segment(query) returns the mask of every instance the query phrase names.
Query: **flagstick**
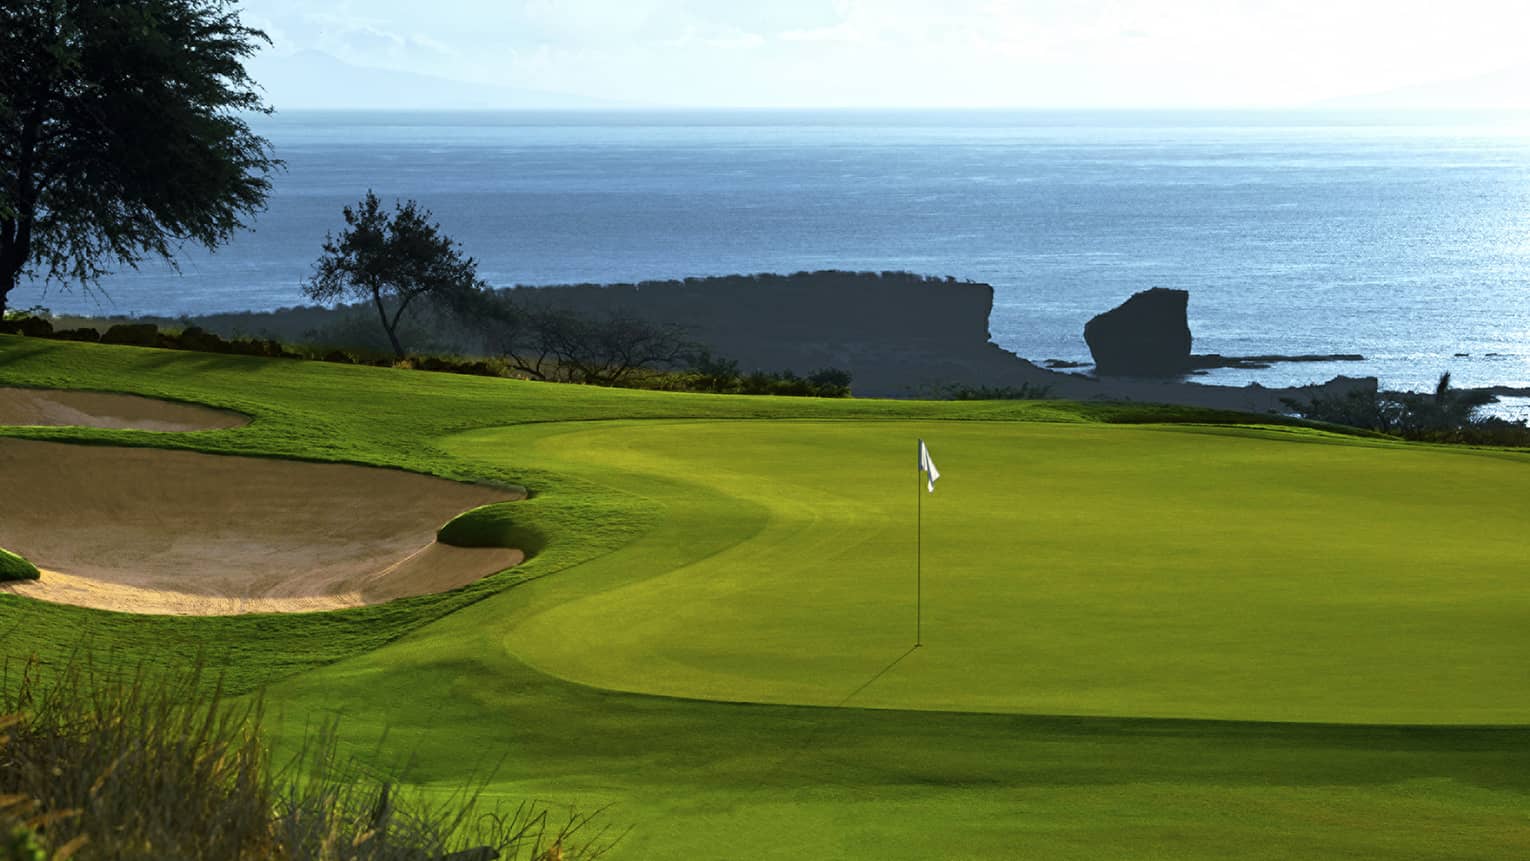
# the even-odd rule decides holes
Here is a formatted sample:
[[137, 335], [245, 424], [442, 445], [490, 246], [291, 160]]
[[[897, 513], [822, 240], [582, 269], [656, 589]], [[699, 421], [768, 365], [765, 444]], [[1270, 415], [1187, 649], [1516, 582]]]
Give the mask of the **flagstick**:
[[[916, 471], [916, 641], [915, 648], [922, 646], [922, 496], [923, 470]], [[923, 441], [919, 440], [916, 444], [918, 448], [918, 454], [922, 462], [924, 451]]]

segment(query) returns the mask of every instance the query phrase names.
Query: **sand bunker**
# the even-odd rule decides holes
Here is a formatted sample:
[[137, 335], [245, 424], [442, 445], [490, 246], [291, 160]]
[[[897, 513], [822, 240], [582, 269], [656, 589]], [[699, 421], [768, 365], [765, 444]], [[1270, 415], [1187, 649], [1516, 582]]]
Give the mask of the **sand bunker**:
[[0, 590], [51, 601], [136, 613], [210, 615], [331, 610], [450, 590], [519, 563], [524, 558], [518, 550], [457, 548], [434, 543], [434, 531], [457, 514], [480, 505], [519, 498], [516, 492], [447, 481], [394, 470], [169, 451], [0, 439], [0, 543], [43, 569], [40, 581], [2, 585]]
[[0, 387], [0, 425], [31, 426], [78, 426], [98, 428], [180, 432], [234, 428], [247, 424], [248, 417], [233, 412], [130, 395], [75, 391]]

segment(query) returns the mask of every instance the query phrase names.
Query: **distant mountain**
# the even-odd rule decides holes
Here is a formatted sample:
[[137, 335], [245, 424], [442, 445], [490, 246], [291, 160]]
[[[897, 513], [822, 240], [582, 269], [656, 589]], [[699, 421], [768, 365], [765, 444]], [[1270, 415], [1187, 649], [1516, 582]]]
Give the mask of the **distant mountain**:
[[248, 68], [255, 81], [266, 90], [268, 101], [279, 110], [316, 109], [351, 109], [374, 110], [400, 109], [425, 110], [610, 108], [619, 104], [580, 96], [464, 82], [407, 72], [353, 65], [323, 52], [308, 50], [286, 56], [262, 55], [250, 62]]
[[1505, 109], [1519, 110], [1530, 109], [1530, 66], [1520, 66], [1457, 80], [1432, 83], [1370, 94], [1324, 100], [1314, 106], [1328, 108], [1466, 110]]

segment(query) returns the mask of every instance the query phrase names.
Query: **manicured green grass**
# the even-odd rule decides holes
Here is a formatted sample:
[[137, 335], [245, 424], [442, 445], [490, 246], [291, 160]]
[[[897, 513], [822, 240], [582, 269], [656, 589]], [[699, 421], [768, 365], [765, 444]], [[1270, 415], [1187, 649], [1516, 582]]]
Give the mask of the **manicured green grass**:
[[[616, 857], [1506, 858], [1530, 853], [1530, 729], [1516, 668], [1525, 665], [1524, 603], [1507, 568], [1526, 509], [1524, 456], [1407, 446], [1290, 429], [1109, 427], [1104, 422], [1250, 420], [1169, 408], [1041, 403], [827, 402], [616, 391], [359, 368], [0, 338], [0, 383], [132, 391], [235, 408], [256, 418], [241, 430], [175, 435], [57, 429], [0, 431], [23, 436], [369, 463], [528, 486], [531, 499], [462, 520], [467, 541], [530, 530], [546, 543], [527, 565], [461, 591], [345, 613], [205, 619], [134, 618], [0, 597], [0, 652], [58, 654], [88, 639], [128, 660], [179, 661], [203, 648], [240, 691], [265, 683], [280, 746], [292, 746], [318, 715], [341, 714], [348, 749], [379, 767], [407, 763], [405, 779], [428, 788], [454, 785], [503, 759], [494, 792], [595, 808], [634, 830]], [[855, 693], [908, 648], [909, 540], [915, 434], [926, 436], [946, 477], [925, 501], [927, 646]], [[1515, 726], [1399, 726], [1401, 722], [1484, 722]], [[737, 704], [684, 697], [778, 699], [778, 704]], [[1160, 719], [1152, 716], [1239, 717], [1242, 721]]]
[[[526, 587], [539, 611], [506, 633], [507, 648], [542, 671], [599, 687], [712, 699], [836, 705], [915, 642], [915, 503], [923, 505], [923, 643], [852, 702], [860, 706], [1028, 713], [1385, 723], [1515, 723], [1530, 717], [1530, 686], [1520, 684], [1530, 645], [1530, 595], [1525, 581], [1530, 545], [1521, 527], [1530, 508], [1530, 463], [1438, 449], [1366, 446], [1321, 434], [1232, 430], [1212, 434], [1150, 427], [934, 422], [692, 422], [482, 430], [447, 440], [446, 450], [489, 463], [505, 451], [645, 497], [664, 517], [641, 539], [567, 576]], [[944, 473], [937, 493], [919, 499], [914, 440], [925, 437]]]
[[[117, 391], [206, 404], [252, 415], [252, 424], [234, 430], [177, 434], [62, 428], [7, 428], [7, 436], [83, 443], [194, 449], [205, 452], [346, 462], [395, 467], [452, 478], [526, 485], [534, 497], [514, 505], [516, 528], [540, 535], [568, 536], [523, 566], [447, 595], [407, 599], [376, 607], [327, 614], [214, 618], [140, 617], [40, 604], [0, 594], [0, 629], [7, 651], [57, 660], [75, 650], [83, 630], [93, 643], [154, 662], [204, 660], [223, 665], [230, 688], [236, 692], [372, 649], [510, 585], [565, 569], [621, 546], [653, 522], [654, 513], [630, 496], [526, 461], [470, 463], [441, 450], [441, 440], [460, 431], [516, 424], [658, 418], [888, 418], [1021, 419], [1062, 422], [1135, 420], [1139, 412], [1112, 404], [1080, 405], [1052, 401], [951, 404], [726, 396], [617, 390], [308, 362], [84, 344], [0, 336], [0, 385]], [[1176, 410], [1162, 418], [1215, 421], [1238, 417], [1196, 410]]]
[[0, 547], [0, 582], [28, 580], [35, 580], [40, 576], [37, 568], [28, 561], [20, 556]]

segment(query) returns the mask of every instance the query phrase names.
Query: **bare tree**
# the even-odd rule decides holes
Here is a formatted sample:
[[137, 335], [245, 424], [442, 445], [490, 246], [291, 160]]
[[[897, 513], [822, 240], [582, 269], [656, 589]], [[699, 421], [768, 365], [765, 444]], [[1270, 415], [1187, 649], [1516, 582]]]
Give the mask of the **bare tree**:
[[452, 309], [460, 319], [481, 333], [489, 350], [503, 357], [512, 367], [536, 379], [617, 386], [639, 369], [661, 369], [687, 364], [699, 351], [698, 345], [688, 339], [682, 327], [647, 320], [619, 312], [600, 318], [587, 317], [559, 307], [518, 301], [507, 293], [478, 293], [453, 302]]

